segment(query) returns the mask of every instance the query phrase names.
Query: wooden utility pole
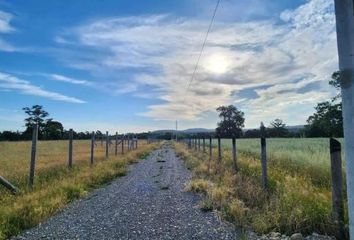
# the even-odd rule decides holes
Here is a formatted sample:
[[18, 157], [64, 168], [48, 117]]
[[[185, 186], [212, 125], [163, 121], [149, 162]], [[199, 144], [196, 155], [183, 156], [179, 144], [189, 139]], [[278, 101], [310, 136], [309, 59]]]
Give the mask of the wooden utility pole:
[[337, 41], [339, 60], [339, 64], [341, 87], [342, 96], [343, 118], [344, 137], [346, 162], [346, 171], [347, 189], [349, 224], [349, 232], [350, 238], [354, 238], [354, 130], [353, 132], [354, 126], [354, 4], [353, 0], [335, 0], [336, 30], [337, 28]]

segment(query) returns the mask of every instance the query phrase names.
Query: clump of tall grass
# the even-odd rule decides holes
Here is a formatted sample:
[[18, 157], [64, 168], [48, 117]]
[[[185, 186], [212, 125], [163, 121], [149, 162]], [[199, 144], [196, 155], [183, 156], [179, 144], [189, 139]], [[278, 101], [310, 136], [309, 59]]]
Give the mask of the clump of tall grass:
[[[296, 174], [290, 169], [278, 164], [270, 164], [268, 169], [269, 175], [269, 191], [263, 190], [261, 184], [261, 167], [259, 158], [255, 154], [239, 153], [238, 158], [239, 171], [235, 173], [232, 169], [231, 150], [223, 150], [223, 158], [220, 166], [215, 156], [209, 162], [209, 155], [189, 150], [183, 144], [175, 144], [176, 151], [185, 160], [187, 165], [192, 169], [194, 176], [188, 186], [189, 190], [205, 195], [200, 208], [215, 209], [226, 219], [243, 228], [251, 228], [260, 234], [272, 231], [277, 231], [287, 234], [298, 232], [305, 234], [315, 232], [332, 235], [334, 231], [334, 223], [331, 216], [331, 188], [326, 186], [314, 184], [309, 176], [300, 172]], [[212, 155], [217, 156], [215, 148]]]
[[[35, 179], [35, 184], [33, 189], [28, 189], [24, 180], [25, 176], [18, 176], [15, 174], [21, 174], [23, 169], [11, 172], [16, 175], [7, 174], [13, 181], [19, 179], [17, 183], [22, 192], [18, 195], [14, 196], [0, 189], [0, 239], [5, 239], [11, 236], [19, 234], [23, 230], [35, 226], [64, 207], [66, 204], [84, 196], [90, 191], [111, 181], [115, 178], [126, 174], [128, 165], [146, 157], [148, 153], [157, 147], [157, 144], [144, 145], [140, 143], [139, 148], [124, 155], [119, 154], [118, 156], [111, 155], [110, 159], [102, 161], [98, 158], [92, 167], [88, 165], [89, 158], [77, 161], [72, 169], [68, 169], [65, 164], [60, 165], [57, 163], [48, 168], [45, 164], [40, 162]], [[66, 156], [66, 152], [61, 149], [62, 155]], [[48, 142], [49, 147], [52, 142]], [[14, 166], [18, 165], [15, 161]], [[9, 167], [12, 163], [8, 163]]]

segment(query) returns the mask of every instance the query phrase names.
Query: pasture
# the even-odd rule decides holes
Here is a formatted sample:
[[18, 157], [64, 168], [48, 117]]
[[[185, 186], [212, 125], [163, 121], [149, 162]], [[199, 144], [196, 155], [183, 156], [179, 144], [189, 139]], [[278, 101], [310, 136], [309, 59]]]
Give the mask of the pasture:
[[[289, 174], [296, 175], [301, 175], [305, 176], [313, 182], [313, 183], [321, 186], [330, 187], [330, 163], [329, 138], [267, 138], [267, 156], [271, 165], [280, 167], [289, 172]], [[236, 147], [237, 151], [240, 156], [246, 155], [248, 157], [256, 159], [259, 158], [260, 152], [260, 139], [254, 138], [252, 139], [237, 139]], [[226, 149], [230, 149], [232, 148], [230, 139], [221, 139], [222, 148]], [[344, 148], [343, 139], [338, 139], [342, 144], [342, 148], [343, 170], [345, 166]], [[213, 138], [213, 147], [217, 146], [217, 140]]]
[[146, 141], [139, 141], [138, 148], [130, 151], [125, 148], [125, 155], [122, 154], [120, 148], [116, 157], [114, 153], [114, 143], [109, 147], [109, 158], [105, 159], [105, 144], [101, 145], [100, 141], [97, 141], [94, 154], [94, 165], [90, 165], [90, 140], [74, 140], [73, 147], [73, 168], [69, 170], [67, 166], [68, 156], [68, 141], [61, 141], [39, 141], [37, 147], [37, 156], [35, 173], [34, 186], [32, 190], [27, 187], [27, 182], [29, 171], [31, 142], [0, 142], [0, 175], [2, 175], [22, 191], [17, 195], [12, 195], [1, 186], [0, 191], [0, 240], [15, 235], [28, 228], [33, 227], [59, 210], [73, 200], [84, 196], [93, 189], [107, 183], [117, 177], [125, 175], [127, 170], [128, 165], [135, 162], [139, 159], [143, 158], [151, 151], [159, 145], [157, 144], [146, 144]]
[[332, 217], [332, 202], [330, 166], [329, 140], [324, 138], [316, 139], [296, 139], [276, 138], [267, 140], [268, 171], [269, 191], [263, 191], [261, 181], [260, 146], [260, 139], [237, 139], [237, 159], [239, 170], [236, 174], [233, 170], [232, 160], [231, 139], [222, 139], [222, 162], [218, 165], [217, 154], [217, 140], [213, 139], [212, 157], [210, 161], [208, 150], [204, 154], [202, 146], [199, 152], [193, 148], [189, 149], [185, 144], [175, 144], [178, 154], [183, 158], [194, 173], [194, 177], [188, 187], [189, 190], [205, 195], [200, 205], [202, 209], [207, 210], [213, 209], [219, 211], [225, 218], [239, 226], [246, 228], [250, 227], [260, 233], [266, 233], [270, 231], [277, 231], [285, 233], [301, 232], [305, 234], [309, 234], [315, 231], [324, 234], [335, 234], [335, 224]]

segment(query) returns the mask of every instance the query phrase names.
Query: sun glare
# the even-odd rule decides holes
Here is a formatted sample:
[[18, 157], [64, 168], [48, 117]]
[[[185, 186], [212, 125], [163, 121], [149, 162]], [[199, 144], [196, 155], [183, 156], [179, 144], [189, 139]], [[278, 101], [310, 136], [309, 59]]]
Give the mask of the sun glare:
[[228, 71], [230, 65], [226, 57], [222, 55], [212, 55], [207, 61], [205, 66], [207, 70], [208, 71], [215, 74], [222, 74]]

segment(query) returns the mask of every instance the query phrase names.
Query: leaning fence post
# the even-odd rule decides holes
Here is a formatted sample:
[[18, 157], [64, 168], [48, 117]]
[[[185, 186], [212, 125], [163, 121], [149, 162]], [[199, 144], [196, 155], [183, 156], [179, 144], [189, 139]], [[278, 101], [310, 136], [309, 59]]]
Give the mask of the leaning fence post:
[[119, 154], [118, 153], [118, 132], [116, 132], [115, 139], [115, 155]]
[[73, 150], [73, 129], [69, 129], [69, 145], [68, 160], [68, 167], [71, 168], [72, 168], [72, 164]]
[[222, 159], [221, 150], [221, 140], [219, 136], [218, 139], [218, 163], [220, 164]]
[[237, 158], [236, 143], [236, 138], [234, 137], [232, 137], [232, 151], [233, 167], [235, 172], [237, 172], [238, 168], [237, 163]]
[[33, 187], [34, 177], [35, 166], [36, 158], [36, 149], [38, 137], [38, 128], [39, 128], [38, 124], [35, 124], [33, 127], [32, 141], [31, 156], [30, 168], [29, 181], [29, 187]]
[[108, 152], [109, 148], [109, 134], [107, 130], [106, 133], [106, 158], [107, 160], [109, 156], [109, 152], [108, 154], [109, 150]]
[[268, 184], [267, 167], [267, 162], [266, 145], [266, 131], [264, 126], [262, 122], [261, 123], [260, 131], [261, 135], [261, 157], [262, 175], [262, 185], [264, 189], [266, 189], [268, 188]]
[[330, 137], [330, 151], [331, 165], [332, 187], [332, 207], [333, 215], [336, 226], [336, 237], [339, 239], [345, 239], [344, 220], [344, 215], [343, 194], [342, 196], [343, 190], [342, 165], [341, 152], [341, 146], [340, 142]]
[[0, 184], [2, 185], [10, 191], [11, 191], [12, 194], [15, 194], [19, 192], [19, 190], [13, 185], [11, 183], [1, 176], [0, 177]]

